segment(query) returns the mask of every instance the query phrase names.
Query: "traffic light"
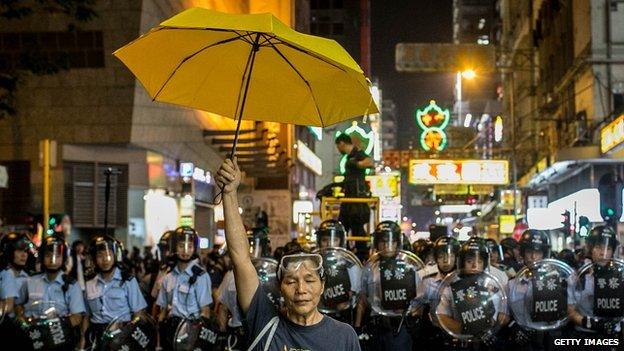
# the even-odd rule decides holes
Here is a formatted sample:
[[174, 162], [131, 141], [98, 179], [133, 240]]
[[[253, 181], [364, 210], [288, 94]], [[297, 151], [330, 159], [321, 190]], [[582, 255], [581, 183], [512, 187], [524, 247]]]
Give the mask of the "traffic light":
[[567, 210], [562, 213], [562, 215], [561, 222], [564, 230], [566, 233], [570, 233], [571, 225], [570, 212]]
[[621, 179], [613, 173], [606, 173], [599, 179], [598, 189], [600, 196], [600, 213], [605, 222], [610, 223], [617, 222], [622, 213], [622, 194], [623, 184]]
[[590, 222], [587, 216], [580, 216], [578, 222], [578, 233], [581, 237], [585, 237], [589, 235], [590, 229]]

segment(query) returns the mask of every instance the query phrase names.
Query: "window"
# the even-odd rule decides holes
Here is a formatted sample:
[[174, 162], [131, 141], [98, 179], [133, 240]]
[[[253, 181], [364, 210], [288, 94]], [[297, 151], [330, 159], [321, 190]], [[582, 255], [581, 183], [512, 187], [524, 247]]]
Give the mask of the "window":
[[78, 228], [99, 228], [104, 226], [106, 177], [104, 173], [108, 167], [116, 169], [121, 173], [111, 175], [111, 184], [110, 199], [108, 209], [108, 223], [110, 228], [126, 226], [127, 222], [128, 180], [128, 166], [120, 164], [105, 164], [86, 162], [64, 162], [65, 184], [65, 206], [72, 219], [73, 224]]
[[332, 34], [335, 35], [342, 35], [344, 31], [344, 24], [342, 23], [333, 23], [332, 28]]

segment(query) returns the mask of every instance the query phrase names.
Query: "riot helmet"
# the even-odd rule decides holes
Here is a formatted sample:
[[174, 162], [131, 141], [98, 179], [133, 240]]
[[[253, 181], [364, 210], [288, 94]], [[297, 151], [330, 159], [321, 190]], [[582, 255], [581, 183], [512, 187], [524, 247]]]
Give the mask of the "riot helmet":
[[[548, 235], [543, 231], [532, 229], [527, 229], [522, 235], [519, 242], [520, 252], [526, 266], [529, 266], [538, 260], [548, 258], [550, 257], [550, 241]], [[541, 258], [535, 253], [541, 253]], [[532, 252], [530, 255], [528, 251]]]
[[587, 244], [588, 254], [594, 262], [608, 260], [616, 256], [618, 251], [619, 243], [616, 233], [611, 226], [600, 225], [593, 228], [587, 239]]
[[508, 237], [501, 240], [500, 243], [503, 253], [503, 260], [509, 259], [514, 260], [516, 259], [515, 255], [514, 250], [518, 249], [518, 243], [515, 239], [511, 237]]
[[423, 263], [428, 264], [432, 263], [435, 259], [433, 250], [434, 246], [429, 240], [425, 239], [418, 239], [412, 243], [412, 251], [420, 258]]
[[268, 227], [256, 227], [249, 231], [248, 232], [248, 237], [250, 248], [250, 254], [252, 258], [268, 257], [271, 255], [270, 244], [270, 240], [268, 234]]
[[123, 251], [123, 247], [119, 241], [108, 235], [97, 235], [92, 241], [89, 248], [92, 259], [95, 263], [95, 270], [98, 272], [108, 273], [114, 269], [116, 265], [122, 262]]
[[318, 247], [322, 249], [330, 247], [346, 247], [346, 242], [345, 238], [346, 236], [346, 231], [344, 227], [340, 221], [332, 219], [322, 222], [316, 232], [317, 242]]
[[489, 252], [482, 239], [473, 237], [462, 244], [459, 250], [458, 257], [458, 270], [463, 274], [476, 274], [485, 271], [489, 266]]
[[163, 262], [170, 258], [174, 255], [174, 231], [169, 230], [164, 233], [159, 240], [157, 247], [157, 257], [160, 262]]
[[[18, 270], [22, 270], [26, 268], [30, 256], [34, 256], [36, 253], [35, 247], [28, 235], [26, 233], [18, 232], [13, 232], [5, 235], [0, 242], [0, 246], [2, 253], [2, 266], [5, 267], [10, 265], [11, 266]], [[16, 251], [20, 251], [20, 255], [16, 255]]]
[[189, 262], [194, 259], [198, 257], [199, 243], [199, 236], [195, 230], [189, 226], [183, 226], [176, 229], [174, 235], [174, 239], [175, 255], [177, 260], [184, 263]]
[[392, 221], [382, 221], [377, 225], [373, 234], [373, 245], [376, 251], [381, 252], [385, 251], [392, 252], [397, 252], [403, 248], [404, 241], [404, 237], [398, 224]]
[[68, 248], [66, 243], [62, 236], [56, 233], [44, 238], [39, 249], [39, 258], [42, 268], [51, 273], [54, 273], [65, 268], [68, 257]]
[[447, 274], [455, 269], [455, 266], [459, 249], [459, 243], [456, 239], [452, 237], [448, 237], [444, 236], [437, 239], [434, 244], [433, 247], [434, 258], [440, 272]]
[[490, 263], [500, 263], [503, 259], [503, 251], [501, 245], [498, 244], [495, 239], [490, 238], [486, 238], [484, 242], [490, 253], [490, 257], [491, 261]]

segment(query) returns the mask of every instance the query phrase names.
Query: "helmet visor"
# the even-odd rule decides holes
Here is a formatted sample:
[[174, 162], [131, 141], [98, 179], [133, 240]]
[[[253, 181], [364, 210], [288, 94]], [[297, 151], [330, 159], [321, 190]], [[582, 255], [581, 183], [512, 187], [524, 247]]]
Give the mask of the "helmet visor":
[[115, 260], [115, 250], [114, 245], [107, 241], [101, 241], [96, 244], [96, 259], [102, 260], [104, 262], [111, 262]]
[[182, 236], [179, 236], [176, 245], [176, 252], [178, 255], [189, 256], [194, 255], [196, 249], [195, 244], [194, 236], [190, 234], [186, 234]]
[[43, 257], [45, 265], [51, 265], [55, 266], [61, 264], [63, 260], [65, 246], [57, 242], [46, 245], [45, 256]]

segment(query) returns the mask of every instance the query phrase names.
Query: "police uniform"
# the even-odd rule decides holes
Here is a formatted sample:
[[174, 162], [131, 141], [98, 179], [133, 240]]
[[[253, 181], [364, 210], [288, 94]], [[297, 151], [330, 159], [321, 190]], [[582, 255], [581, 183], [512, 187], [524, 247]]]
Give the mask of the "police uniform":
[[20, 291], [29, 276], [24, 270], [20, 270], [16, 276], [13, 269], [9, 267], [0, 273], [0, 281], [2, 285], [1, 290], [3, 295], [0, 298], [1, 299], [5, 299], [13, 297], [15, 306], [24, 302], [20, 300]]
[[141, 293], [137, 280], [133, 277], [127, 280], [122, 279], [122, 275], [119, 268], [114, 268], [114, 272], [110, 281], [103, 280], [101, 273], [86, 283], [86, 299], [91, 323], [97, 325], [105, 325], [117, 318], [121, 321], [126, 322], [130, 321], [133, 314], [146, 308], [147, 304]]
[[82, 292], [77, 282], [67, 283], [65, 281], [63, 273], [59, 272], [54, 280], [50, 281], [46, 273], [42, 273], [28, 278], [22, 288], [20, 294], [20, 300], [25, 301], [24, 306], [24, 314], [28, 317], [41, 315], [41, 308], [46, 308], [50, 306], [37, 306], [33, 304], [38, 301], [47, 302], [53, 302], [57, 312], [60, 316], [85, 313], [86, 311]]
[[162, 308], [166, 308], [168, 305], [172, 305], [171, 315], [176, 317], [187, 318], [200, 315], [201, 308], [209, 305], [213, 302], [211, 292], [211, 281], [208, 274], [200, 274], [192, 286], [189, 284], [189, 280], [194, 276], [193, 267], [198, 266], [197, 261], [192, 261], [183, 272], [177, 266], [170, 272], [165, 277], [158, 295], [156, 304]]
[[228, 320], [227, 325], [227, 339], [226, 341], [227, 349], [245, 350], [247, 348], [244, 330], [242, 322], [242, 315], [238, 306], [235, 278], [232, 269], [226, 273], [218, 290], [218, 299], [228, 310], [231, 316]]
[[[379, 350], [411, 350], [412, 346], [412, 342], [410, 334], [406, 327], [401, 327], [398, 334], [396, 332], [402, 317], [388, 317], [382, 316], [372, 308], [370, 314], [375, 331], [372, 331], [374, 349]], [[370, 306], [377, 305], [381, 305], [380, 296], [375, 293], [376, 282], [380, 282], [380, 270], [373, 271], [368, 264], [362, 271], [362, 287], [367, 295], [367, 301]], [[414, 274], [416, 287], [416, 296], [410, 303], [410, 307], [416, 305], [418, 297], [424, 295], [423, 286], [421, 282], [419, 274]]]
[[489, 266], [488, 268], [488, 272], [497, 279], [502, 287], [505, 288], [507, 287], [509, 280], [508, 275], [502, 270], [494, 266]]

